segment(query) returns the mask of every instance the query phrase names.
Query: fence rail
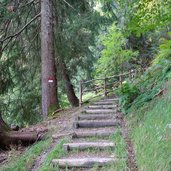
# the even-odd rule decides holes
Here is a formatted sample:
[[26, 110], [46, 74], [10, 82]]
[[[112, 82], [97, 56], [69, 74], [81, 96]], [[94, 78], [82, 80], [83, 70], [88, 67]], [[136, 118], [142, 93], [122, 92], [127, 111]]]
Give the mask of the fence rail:
[[96, 94], [96, 96], [92, 97], [89, 99], [86, 100], [88, 101], [96, 97], [100, 96], [104, 96], [104, 97], [108, 96], [109, 93], [115, 90], [122, 85], [123, 82], [127, 79], [133, 80], [136, 76], [137, 78], [137, 74], [144, 72], [146, 70], [143, 68], [141, 69], [132, 69], [127, 72], [117, 75], [115, 75], [107, 77], [94, 79], [85, 81], [81, 80], [80, 82], [79, 89], [79, 103], [80, 107], [84, 102], [83, 101], [83, 97], [84, 93], [91, 92], [95, 92]]

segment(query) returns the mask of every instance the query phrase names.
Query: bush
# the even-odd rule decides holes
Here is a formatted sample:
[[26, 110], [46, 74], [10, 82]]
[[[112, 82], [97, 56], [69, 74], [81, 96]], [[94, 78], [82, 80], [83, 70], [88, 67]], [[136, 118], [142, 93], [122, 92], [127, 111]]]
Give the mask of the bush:
[[121, 88], [120, 88], [118, 92], [120, 96], [120, 105], [122, 109], [123, 114], [124, 113], [127, 113], [127, 111], [130, 107], [132, 103], [136, 98], [139, 94], [139, 92], [138, 88], [131, 83], [127, 82], [124, 82]]

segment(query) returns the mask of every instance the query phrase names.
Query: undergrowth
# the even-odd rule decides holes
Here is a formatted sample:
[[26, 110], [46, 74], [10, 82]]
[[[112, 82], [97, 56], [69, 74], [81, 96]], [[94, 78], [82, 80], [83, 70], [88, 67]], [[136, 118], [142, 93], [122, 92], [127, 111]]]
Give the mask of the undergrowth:
[[41, 153], [43, 151], [47, 148], [48, 148], [50, 143], [51, 143], [51, 139], [46, 139], [48, 140], [41, 141], [36, 143], [27, 149], [24, 153], [24, 154], [19, 157], [14, 155], [10, 158], [9, 157], [9, 161], [8, 164], [5, 165], [0, 168], [0, 171], [26, 171], [30, 170], [35, 160]]
[[171, 79], [171, 62], [167, 61], [164, 61], [159, 64], [154, 65], [156, 66], [151, 66], [144, 74], [140, 75], [132, 82], [130, 80], [126, 80], [123, 84], [122, 87], [119, 88], [116, 93], [119, 95], [120, 99], [120, 104], [122, 111], [122, 112], [126, 114], [131, 112], [134, 109], [132, 108], [137, 109], [154, 99], [163, 90], [164, 90], [163, 84], [164, 86], [165, 82]]

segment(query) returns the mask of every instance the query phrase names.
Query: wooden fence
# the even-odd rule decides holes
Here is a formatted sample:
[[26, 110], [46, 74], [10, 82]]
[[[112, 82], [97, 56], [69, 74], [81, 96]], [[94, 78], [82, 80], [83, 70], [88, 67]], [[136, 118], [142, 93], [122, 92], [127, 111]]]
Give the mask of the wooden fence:
[[88, 101], [96, 97], [101, 96], [107, 97], [108, 95], [122, 85], [123, 82], [127, 79], [131, 80], [131, 81], [140, 73], [145, 71], [145, 69], [138, 69], [140, 70], [134, 69], [132, 69], [128, 71], [128, 72], [117, 75], [115, 75], [108, 77], [94, 79], [86, 81], [81, 80], [80, 82], [79, 89], [79, 103], [80, 107], [84, 102], [83, 99], [83, 95], [86, 93], [90, 92], [94, 92], [96, 95], [90, 98], [85, 100]]

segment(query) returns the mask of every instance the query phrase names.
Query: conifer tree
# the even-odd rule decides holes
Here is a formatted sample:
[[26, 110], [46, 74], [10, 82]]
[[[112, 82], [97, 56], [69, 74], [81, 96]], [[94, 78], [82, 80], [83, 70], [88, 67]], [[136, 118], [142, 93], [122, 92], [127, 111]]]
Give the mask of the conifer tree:
[[42, 89], [42, 113], [44, 117], [48, 117], [48, 112], [52, 111], [59, 107], [57, 96], [57, 86], [56, 71], [56, 67], [54, 53], [54, 42], [53, 17], [52, 1], [50, 0], [42, 0], [41, 3], [41, 67], [41, 79], [42, 85], [41, 83]]

